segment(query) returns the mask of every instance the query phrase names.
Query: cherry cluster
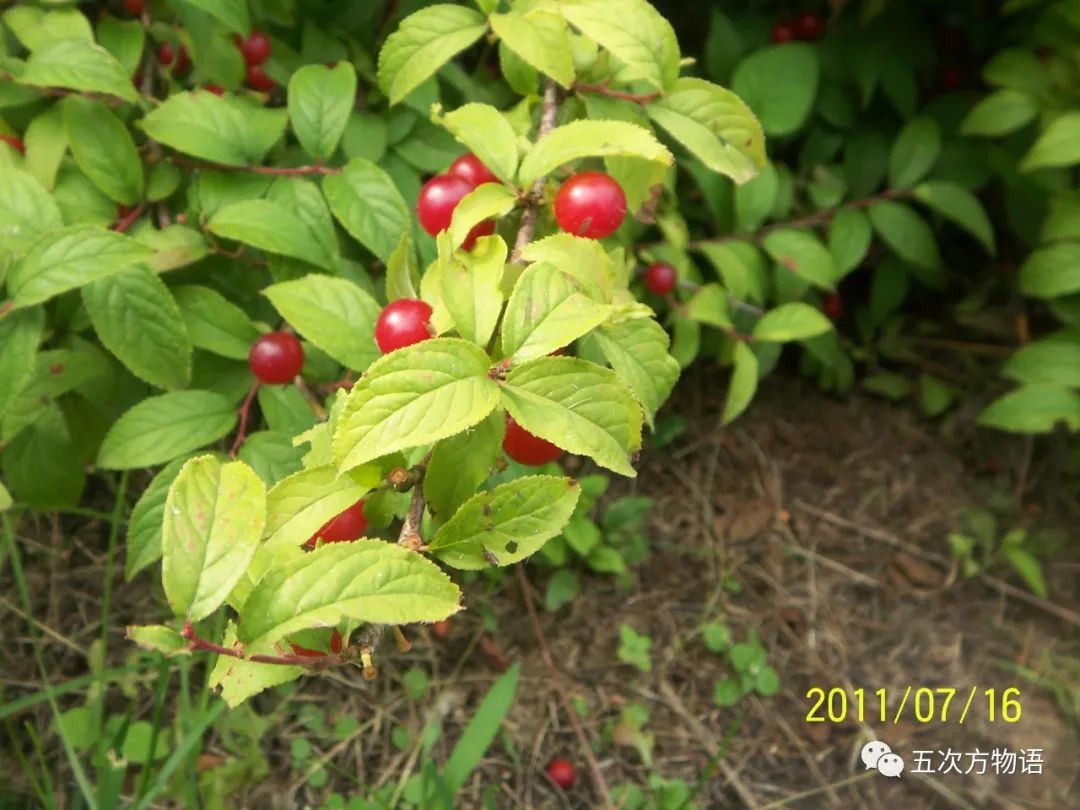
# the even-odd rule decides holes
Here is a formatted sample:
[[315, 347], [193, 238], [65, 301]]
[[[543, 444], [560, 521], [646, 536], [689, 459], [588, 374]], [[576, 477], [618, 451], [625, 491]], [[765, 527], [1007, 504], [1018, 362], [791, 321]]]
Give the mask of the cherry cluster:
[[266, 33], [253, 29], [247, 38], [242, 38], [238, 35], [234, 35], [234, 41], [241, 53], [247, 66], [246, 81], [249, 87], [260, 92], [271, 92], [276, 88], [276, 82], [266, 74], [263, 65], [271, 55], [271, 45]]
[[771, 38], [774, 43], [779, 44], [795, 41], [815, 41], [821, 38], [825, 30], [824, 18], [817, 11], [805, 11], [792, 18], [778, 22], [772, 29]]

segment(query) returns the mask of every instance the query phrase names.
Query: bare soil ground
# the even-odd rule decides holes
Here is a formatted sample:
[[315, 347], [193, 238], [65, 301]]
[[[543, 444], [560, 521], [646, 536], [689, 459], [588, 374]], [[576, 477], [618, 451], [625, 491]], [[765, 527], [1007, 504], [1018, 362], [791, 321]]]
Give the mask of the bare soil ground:
[[[260, 743], [269, 770], [223, 807], [317, 807], [331, 786], [349, 796], [354, 786], [403, 782], [418, 766], [416, 749], [392, 745], [395, 724], [418, 729], [434, 715], [443, 719], [444, 733], [435, 756], [443, 759], [503, 662], [522, 662], [522, 680], [504, 732], [460, 797], [461, 808], [480, 808], [483, 788], [499, 784], [497, 807], [580, 808], [602, 806], [557, 688], [589, 706], [582, 723], [605, 783], [645, 782], [650, 772], [694, 783], [712, 769], [695, 802], [701, 808], [1008, 808], [1059, 810], [1080, 807], [1080, 742], [1076, 709], [1080, 702], [1080, 551], [1075, 534], [1080, 509], [1074, 500], [1049, 508], [1029, 499], [1023, 513], [1074, 531], [1065, 551], [1045, 563], [1052, 603], [1034, 598], [1005, 569], [963, 581], [951, 561], [945, 539], [964, 509], [981, 505], [993, 488], [1012, 491], [1016, 471], [1027, 481], [1039, 477], [1041, 459], [1027, 463], [1024, 444], [994, 438], [944, 437], [940, 428], [899, 407], [864, 398], [828, 400], [795, 380], [770, 381], [744, 420], [720, 431], [714, 383], [702, 372], [685, 383], [673, 409], [689, 418], [689, 428], [671, 448], [645, 452], [639, 479], [619, 487], [654, 496], [651, 554], [634, 592], [620, 592], [609, 578], [591, 577], [581, 597], [555, 614], [539, 616], [542, 635], [560, 675], [546, 665], [516, 577], [468, 589], [467, 611], [444, 641], [413, 630], [414, 649], [404, 654], [383, 650], [380, 680], [368, 685], [348, 672], [307, 679], [289, 699], [262, 695], [254, 706], [277, 719]], [[53, 529], [46, 520], [20, 534], [37, 617], [48, 627], [46, 660], [52, 679], [84, 675], [100, 609], [103, 538], [93, 524], [71, 525], [67, 519]], [[717, 707], [712, 689], [729, 664], [704, 648], [697, 630], [709, 620], [724, 621], [740, 640], [752, 629], [759, 634], [783, 686], [774, 698], [745, 697], [732, 708]], [[1042, 775], [914, 774], [912, 750], [954, 751], [1043, 749]], [[4, 571], [0, 626], [8, 653], [0, 679], [8, 699], [40, 686], [10, 579]], [[152, 577], [116, 589], [111, 657], [123, 658], [122, 624], [146, 620], [147, 606], [161, 604]], [[812, 688], [865, 689], [872, 699], [861, 723], [851, 709], [843, 722], [807, 723]], [[634, 748], [604, 735], [629, 701], [647, 705], [656, 743], [649, 769]], [[906, 688], [954, 687], [959, 693], [945, 721], [918, 722], [910, 705], [896, 724], [892, 717]], [[296, 718], [304, 703], [361, 721], [360, 729], [342, 741], [314, 738]], [[653, 671], [642, 674], [616, 658], [619, 625], [625, 622], [652, 637]], [[867, 740], [882, 739], [908, 761], [901, 779], [887, 779], [860, 763], [860, 749]], [[289, 758], [292, 739], [307, 736], [332, 777], [330, 787], [312, 788]], [[1022, 716], [1016, 724], [990, 719], [983, 689], [1019, 687]], [[20, 715], [39, 729], [62, 788], [69, 780], [46, 706]], [[557, 754], [579, 762], [579, 784], [565, 796], [546, 781], [542, 765]], [[401, 688], [401, 674], [416, 664], [429, 670], [429, 698], [414, 703]], [[207, 739], [202, 766], [208, 771], [225, 763], [226, 743], [216, 732]], [[19, 765], [3, 751], [0, 776], [19, 789]], [[890, 723], [877, 722], [875, 690], [887, 689]], [[136, 711], [148, 717], [153, 694], [150, 673]], [[972, 686], [980, 692], [962, 726], [959, 709]], [[528, 575], [538, 591], [542, 575], [531, 567]], [[496, 632], [485, 630], [483, 615], [497, 620]]]

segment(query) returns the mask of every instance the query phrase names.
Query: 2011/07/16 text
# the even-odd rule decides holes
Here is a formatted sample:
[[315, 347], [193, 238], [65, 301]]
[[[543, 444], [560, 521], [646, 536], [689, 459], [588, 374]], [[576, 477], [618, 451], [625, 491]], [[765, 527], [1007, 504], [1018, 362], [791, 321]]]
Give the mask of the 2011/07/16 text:
[[[957, 722], [962, 725], [973, 708], [979, 711], [986, 708], [988, 722], [1017, 723], [1022, 717], [1021, 692], [1016, 686], [1003, 689], [971, 687], [965, 692], [953, 687], [919, 687], [907, 686], [898, 700], [892, 699], [898, 692], [882, 687], [872, 691], [860, 687], [850, 691], [840, 687], [828, 688], [812, 687], [805, 693], [810, 704], [804, 721], [810, 723], [842, 723], [849, 720], [899, 724], [907, 711], [909, 718], [920, 724]], [[895, 710], [890, 709], [890, 704], [895, 704]]]

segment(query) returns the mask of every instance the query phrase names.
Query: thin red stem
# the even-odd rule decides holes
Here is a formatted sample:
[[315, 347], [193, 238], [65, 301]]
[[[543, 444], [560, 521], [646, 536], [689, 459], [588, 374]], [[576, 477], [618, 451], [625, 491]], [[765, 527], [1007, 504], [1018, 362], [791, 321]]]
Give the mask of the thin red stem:
[[310, 667], [315, 666], [321, 667], [333, 664], [345, 663], [341, 656], [329, 654], [316, 658], [309, 656], [286, 655], [282, 656], [274, 656], [262, 654], [245, 655], [242, 649], [227, 647], [203, 639], [196, 634], [193, 626], [190, 622], [186, 622], [180, 634], [189, 641], [189, 649], [210, 652], [225, 656], [253, 662], [266, 664]]
[[239, 410], [239, 425], [237, 434], [233, 445], [230, 452], [230, 457], [235, 458], [239, 450], [246, 438], [250, 411], [254, 398], [259, 388], [260, 382], [256, 381], [249, 390]]
[[114, 224], [113, 230], [119, 233], [125, 233], [142, 215], [146, 209], [146, 201], [140, 203], [129, 211]]
[[172, 155], [168, 160], [173, 164], [184, 168], [197, 169], [208, 169], [226, 172], [243, 172], [263, 175], [276, 176], [333, 175], [340, 174], [343, 169], [318, 165], [295, 167], [255, 166], [238, 166], [190, 159]]
[[644, 94], [635, 94], [614, 90], [610, 88], [605, 84], [587, 84], [577, 83], [574, 88], [579, 92], [592, 93], [644, 105], [661, 97], [662, 94], [658, 91]]

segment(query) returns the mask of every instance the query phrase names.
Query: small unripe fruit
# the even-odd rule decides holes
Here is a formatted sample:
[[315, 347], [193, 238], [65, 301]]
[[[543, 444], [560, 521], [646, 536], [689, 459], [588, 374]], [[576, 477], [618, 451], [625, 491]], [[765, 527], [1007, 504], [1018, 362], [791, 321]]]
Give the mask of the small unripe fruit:
[[450, 227], [454, 210], [462, 198], [474, 189], [469, 182], [459, 177], [448, 175], [437, 175], [426, 182], [421, 189], [416, 206], [416, 212], [421, 225], [428, 234], [434, 236]]
[[25, 153], [25, 144], [18, 136], [0, 134], [0, 142], [6, 143], [14, 149], [21, 153]]
[[547, 765], [546, 772], [550, 779], [557, 785], [564, 790], [568, 790], [573, 787], [576, 780], [576, 770], [572, 763], [565, 759], [554, 759]]
[[554, 207], [556, 221], [565, 232], [591, 239], [603, 239], [615, 232], [621, 225], [627, 213], [627, 202], [622, 186], [607, 174], [589, 171], [576, 174], [563, 183], [556, 195]]
[[239, 49], [248, 67], [262, 65], [269, 57], [271, 53], [271, 44], [265, 33], [253, 29], [247, 38], [243, 39], [238, 36], [234, 37], [234, 41]]
[[648, 267], [645, 274], [645, 284], [649, 291], [655, 295], [666, 296], [675, 289], [677, 282], [677, 271], [672, 265], [658, 261]]
[[819, 39], [822, 35], [824, 31], [824, 21], [819, 13], [811, 11], [805, 12], [796, 17], [794, 23], [794, 32], [797, 38], [804, 41], [813, 41]]
[[485, 164], [484, 164], [474, 155], [470, 153], [460, 157], [453, 162], [447, 172], [448, 175], [464, 180], [474, 187], [487, 183], [498, 183], [498, 179]]
[[321, 540], [325, 543], [348, 542], [354, 541], [364, 536], [368, 525], [364, 512], [365, 500], [360, 500], [355, 503], [328, 521], [307, 540], [307, 545], [315, 545], [316, 541]]
[[771, 33], [771, 41], [776, 44], [781, 44], [794, 41], [796, 37], [794, 26], [788, 22], [780, 22], [775, 25]]
[[518, 463], [530, 466], [540, 466], [553, 462], [562, 456], [564, 451], [552, 443], [534, 435], [523, 428], [511, 417], [507, 415], [506, 429], [502, 445], [504, 450], [509, 457]]
[[145, 0], [123, 0], [123, 7], [131, 14], [137, 16], [141, 15], [143, 13], [145, 6]]
[[265, 384], [285, 384], [290, 382], [301, 372], [304, 362], [304, 352], [299, 340], [294, 335], [283, 332], [273, 332], [257, 338], [249, 353], [249, 366], [258, 380]]
[[276, 86], [276, 82], [269, 76], [265, 72], [261, 66], [257, 65], [250, 65], [247, 70], [246, 77], [247, 83], [250, 88], [260, 92], [270, 92], [274, 90]]
[[399, 299], [387, 305], [380, 314], [375, 326], [375, 339], [380, 351], [384, 354], [430, 339], [433, 335], [430, 325], [430, 320], [433, 310], [429, 304], [419, 299]]

